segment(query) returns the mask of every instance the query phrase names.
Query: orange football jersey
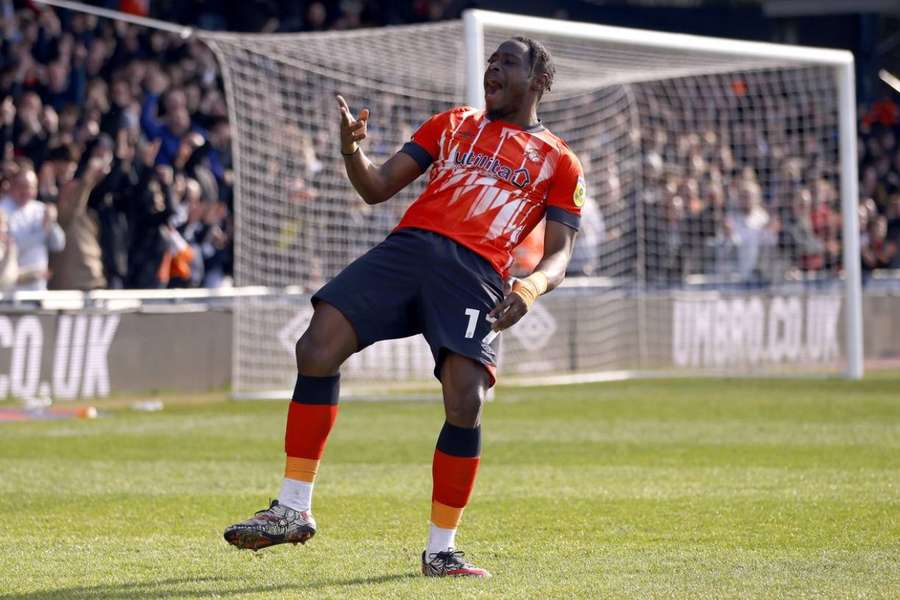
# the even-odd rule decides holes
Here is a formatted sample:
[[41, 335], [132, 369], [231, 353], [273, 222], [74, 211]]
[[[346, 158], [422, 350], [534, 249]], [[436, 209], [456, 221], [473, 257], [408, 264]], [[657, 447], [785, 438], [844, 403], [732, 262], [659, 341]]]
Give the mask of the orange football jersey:
[[406, 212], [396, 229], [417, 228], [433, 231], [450, 238], [488, 260], [502, 277], [506, 277], [513, 262], [512, 251], [545, 216], [577, 230], [585, 194], [583, 171], [578, 159], [563, 141], [539, 124], [527, 130], [503, 121], [490, 121], [484, 112], [470, 107], [458, 107], [432, 117], [419, 128], [402, 150], [416, 160], [424, 170], [431, 165], [427, 187]]

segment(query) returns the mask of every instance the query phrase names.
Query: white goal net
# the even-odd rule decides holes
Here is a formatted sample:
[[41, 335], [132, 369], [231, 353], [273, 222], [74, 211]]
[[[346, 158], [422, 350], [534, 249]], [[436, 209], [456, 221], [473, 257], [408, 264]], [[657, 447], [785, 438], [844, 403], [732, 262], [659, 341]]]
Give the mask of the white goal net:
[[[367, 154], [378, 163], [392, 155], [429, 116], [481, 94], [467, 89], [467, 51], [480, 53], [468, 62], [472, 71], [505, 39], [524, 33], [545, 42], [557, 66], [556, 82], [539, 109], [543, 122], [571, 146], [583, 163], [589, 192], [567, 285], [541, 300], [525, 319], [502, 337], [502, 376], [595, 376], [660, 372], [772, 375], [846, 370], [857, 343], [844, 325], [854, 317], [853, 282], [859, 275], [844, 258], [856, 221], [840, 204], [848, 188], [840, 157], [849, 137], [841, 127], [839, 75], [846, 56], [793, 49], [782, 54], [762, 46], [666, 35], [479, 13], [479, 20], [359, 31], [280, 35], [201, 34], [221, 61], [232, 118], [237, 181], [235, 271], [237, 285], [297, 286], [278, 299], [245, 300], [235, 309], [233, 389], [238, 395], [289, 389], [295, 376], [293, 344], [310, 318], [308, 294], [369, 248], [384, 239], [422, 187], [420, 181], [379, 207], [365, 206], [349, 185], [338, 150], [337, 92], [346, 97], [352, 109], [371, 108]], [[434, 365], [421, 338], [377, 344], [352, 358], [343, 373], [351, 381], [427, 381]], [[521, 252], [523, 273], [540, 249]]]

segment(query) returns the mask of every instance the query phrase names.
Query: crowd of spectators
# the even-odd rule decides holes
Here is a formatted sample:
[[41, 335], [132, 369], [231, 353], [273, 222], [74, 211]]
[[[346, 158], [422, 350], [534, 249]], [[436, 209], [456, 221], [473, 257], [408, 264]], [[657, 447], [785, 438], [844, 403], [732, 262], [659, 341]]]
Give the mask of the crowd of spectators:
[[[231, 276], [234, 232], [230, 130], [220, 73], [212, 52], [200, 41], [66, 11], [56, 11], [13, 0], [0, 0], [0, 293], [13, 290], [227, 286]], [[727, 276], [737, 282], [768, 282], [836, 272], [841, 268], [841, 224], [834, 138], [795, 134], [780, 124], [802, 118], [791, 112], [804, 102], [771, 98], [764, 120], [735, 121], [725, 130], [703, 124], [726, 109], [739, 110], [745, 88], [705, 99], [686, 89], [682, 96], [661, 84], [637, 95], [650, 119], [635, 133], [630, 122], [598, 124], [608, 130], [592, 138], [606, 141], [617, 126], [634, 139], [642, 155], [638, 179], [621, 171], [629, 166], [600, 155], [601, 149], [584, 148], [583, 157], [590, 181], [599, 183], [585, 206], [583, 224], [571, 270], [572, 275], [619, 275], [610, 259], [623, 247], [644, 244], [643, 269], [649, 282], [676, 283], [691, 275]], [[271, 11], [259, 10], [267, 3], [206, 3], [159, 2], [154, 16], [213, 29], [309, 31], [442, 19], [459, 10], [450, 0], [407, 3], [319, 2], [296, 3], [291, 11], [274, 2]], [[900, 268], [900, 110], [886, 100], [866, 108], [859, 124], [861, 264], [865, 271]], [[667, 111], [697, 119], [696, 127], [673, 128], [666, 121]], [[825, 131], [815, 123], [801, 123], [809, 131]]]
[[[648, 238], [648, 278], [654, 281], [673, 282], [690, 275], [705, 275], [746, 284], [761, 284], [803, 278], [816, 273], [832, 274], [841, 267], [841, 224], [839, 198], [835, 183], [838, 179], [837, 114], [833, 101], [815, 97], [819, 91], [807, 83], [818, 74], [785, 73], [779, 82], [763, 76], [719, 76], [710, 82], [711, 93], [697, 93], [690, 83], [661, 82], [648, 86], [644, 93], [645, 111], [652, 115], [649, 133], [641, 137], [645, 164], [645, 226]], [[820, 120], [803, 112], [815, 105], [822, 111]], [[673, 112], [680, 121], [671, 122]]]
[[[763, 285], [785, 281], [812, 281], [832, 279], [843, 267], [838, 136], [834, 98], [821, 96], [822, 74], [794, 72], [774, 80], [709, 76], [704, 79], [705, 92], [694, 88], [695, 79], [662, 81], [633, 88], [640, 121], [638, 127], [608, 117], [599, 132], [589, 132], [580, 153], [594, 190], [583, 210], [591, 219], [583, 222], [569, 274], [633, 276], [632, 264], [641, 264], [645, 282], [669, 287], [687, 281]], [[859, 199], [860, 259], [865, 282], [878, 269], [900, 269], [900, 148], [897, 143], [900, 112], [891, 100], [860, 107], [859, 142], [860, 195]], [[605, 144], [626, 150], [624, 160], [603, 151]], [[809, 117], [808, 106], [820, 106], [822, 117]], [[628, 159], [628, 147], [639, 149], [636, 159]]]
[[885, 99], [874, 103], [863, 112], [860, 124], [859, 158], [860, 166], [860, 197], [859, 216], [862, 269], [865, 277], [877, 269], [900, 269], [900, 145], [897, 140], [900, 133], [900, 108], [892, 99]]
[[212, 53], [202, 43], [81, 14], [1, 1], [0, 6], [0, 161], [0, 286], [4, 290], [151, 288], [183, 286], [219, 286], [228, 280], [232, 259], [232, 180], [229, 123], [217, 65]]

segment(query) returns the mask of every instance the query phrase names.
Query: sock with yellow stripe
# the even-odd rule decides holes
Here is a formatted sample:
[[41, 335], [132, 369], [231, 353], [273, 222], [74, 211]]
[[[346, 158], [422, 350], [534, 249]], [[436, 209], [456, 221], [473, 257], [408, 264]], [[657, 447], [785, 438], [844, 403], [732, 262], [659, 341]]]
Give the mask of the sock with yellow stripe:
[[455, 426], [445, 422], [438, 439], [433, 461], [433, 489], [430, 530], [426, 553], [430, 554], [446, 551], [454, 547], [456, 533], [464, 508], [468, 502], [473, 489], [480, 460], [481, 440], [480, 426], [470, 429]]
[[285, 437], [286, 464], [284, 477], [278, 499], [278, 503], [302, 512], [311, 510], [312, 492], [320, 461], [329, 435], [337, 416], [340, 376], [322, 377], [298, 375], [288, 413]]

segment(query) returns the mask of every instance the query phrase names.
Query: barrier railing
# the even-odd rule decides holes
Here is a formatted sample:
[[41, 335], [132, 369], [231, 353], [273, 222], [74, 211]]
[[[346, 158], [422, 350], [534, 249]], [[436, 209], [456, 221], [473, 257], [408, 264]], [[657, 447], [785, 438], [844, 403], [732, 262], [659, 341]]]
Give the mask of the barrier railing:
[[[302, 296], [311, 292], [298, 286], [279, 288], [260, 286], [248, 286], [216, 289], [198, 288], [119, 290], [68, 291], [64, 290], [24, 291], [0, 294], [0, 307], [6, 310], [27, 310], [37, 308], [49, 310], [76, 310], [93, 307], [114, 310], [134, 309], [146, 304], [170, 304], [201, 303], [215, 305], [228, 305], [236, 299], [275, 296]], [[739, 281], [722, 276], [706, 275], [690, 275], [679, 286], [659, 284], [652, 286], [661, 290], [670, 289], [739, 289], [747, 285]], [[620, 288], [629, 289], [637, 286], [634, 278], [586, 277], [568, 277], [563, 284], [563, 288], [581, 289], [586, 288], [609, 289]], [[874, 270], [864, 278], [867, 287], [892, 291], [900, 290], [900, 269]], [[815, 287], [841, 284], [839, 279], [809, 273], [796, 280], [781, 283], [778, 287]]]

